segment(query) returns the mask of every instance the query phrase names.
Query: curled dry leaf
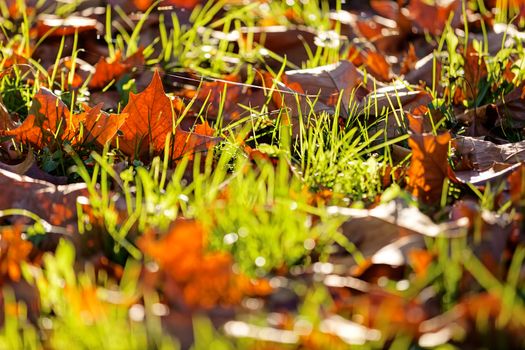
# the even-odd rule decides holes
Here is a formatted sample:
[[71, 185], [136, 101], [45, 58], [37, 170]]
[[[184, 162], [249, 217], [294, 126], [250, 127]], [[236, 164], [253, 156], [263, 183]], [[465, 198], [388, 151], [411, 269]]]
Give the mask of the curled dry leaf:
[[410, 136], [409, 145], [412, 150], [412, 159], [407, 174], [408, 177], [407, 182], [408, 187], [414, 196], [429, 204], [438, 202], [441, 198], [443, 187], [443, 183], [446, 178], [455, 179], [448, 161], [448, 153], [451, 136], [448, 132], [437, 136], [430, 134], [414, 134]]
[[[364, 83], [365, 80], [363, 75], [350, 61], [344, 60], [338, 63], [309, 69], [286, 71], [282, 78], [283, 83], [276, 86], [280, 89], [284, 88], [293, 93], [291, 94], [282, 94], [276, 91], [273, 96], [274, 102], [279, 106], [285, 106], [292, 109], [291, 115], [296, 116], [300, 114], [296, 108], [301, 108], [303, 114], [308, 115], [311, 108], [307, 101], [309, 98], [303, 95], [308, 95], [311, 101], [318, 100], [314, 107], [316, 112], [325, 111], [334, 111], [339, 98], [339, 94], [343, 94], [341, 101], [342, 105], [341, 107], [343, 115], [348, 115], [349, 111], [349, 105], [354, 95], [360, 100], [363, 96], [363, 90], [366, 94], [373, 88], [372, 81], [369, 79], [367, 84]], [[293, 92], [300, 93], [299, 98], [299, 107], [297, 107], [296, 97]]]
[[460, 181], [477, 185], [484, 185], [488, 182], [492, 182], [504, 178], [509, 174], [516, 171], [525, 160], [525, 141], [498, 145], [489, 141], [485, 141], [479, 138], [465, 137], [459, 137], [454, 140], [454, 146], [460, 158], [460, 163], [464, 167], [460, 170], [455, 172], [456, 176]]
[[217, 143], [219, 139], [185, 131], [176, 126], [178, 117], [183, 107], [182, 101], [178, 99], [172, 99], [165, 94], [160, 76], [156, 71], [150, 84], [145, 90], [138, 94], [130, 93], [129, 104], [121, 111], [128, 116], [121, 128], [123, 134], [118, 140], [120, 149], [129, 156], [144, 159], [153, 154], [159, 154], [165, 149], [167, 136], [172, 135], [170, 146], [172, 160], [182, 157], [183, 155], [205, 150]]
[[366, 257], [371, 257], [383, 248], [397, 241], [400, 237], [416, 235], [422, 236], [435, 237], [441, 235], [453, 237], [463, 234], [465, 228], [468, 223], [463, 220], [440, 224], [436, 224], [426, 215], [421, 212], [418, 208], [408, 205], [400, 200], [395, 200], [388, 203], [382, 204], [370, 210], [336, 207], [332, 207], [326, 208], [331, 214], [348, 217], [348, 219], [342, 226], [342, 232], [359, 250]]
[[88, 196], [87, 188], [85, 184], [79, 184], [63, 185], [57, 186], [45, 181], [35, 179], [13, 173], [6, 170], [0, 169], [0, 192], [3, 194], [0, 198], [0, 210], [11, 209], [13, 208], [27, 210], [37, 215], [51, 225], [60, 226], [64, 226], [73, 233], [76, 228], [77, 220], [77, 211], [76, 206], [77, 198], [81, 196]]

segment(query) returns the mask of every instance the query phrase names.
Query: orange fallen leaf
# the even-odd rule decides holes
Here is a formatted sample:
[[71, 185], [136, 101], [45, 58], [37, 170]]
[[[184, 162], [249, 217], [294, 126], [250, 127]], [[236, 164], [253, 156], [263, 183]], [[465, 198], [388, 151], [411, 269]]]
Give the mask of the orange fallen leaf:
[[87, 141], [95, 141], [102, 145], [104, 145], [112, 140], [126, 120], [128, 115], [124, 113], [118, 114], [109, 114], [103, 111], [102, 110], [102, 103], [101, 103], [92, 108], [84, 104], [84, 108], [86, 116], [83, 123]]
[[237, 105], [240, 103], [249, 104], [242, 98], [249, 98], [253, 91], [247, 90], [244, 94], [242, 86], [241, 86], [236, 83], [240, 83], [238, 76], [232, 74], [224, 76], [221, 80], [215, 81], [207, 81], [202, 83], [197, 90], [185, 90], [182, 92], [182, 96], [190, 99], [195, 98], [197, 103], [197, 108], [199, 108], [205, 103], [207, 103], [206, 113], [211, 116], [217, 116], [222, 107], [224, 117], [230, 120], [236, 120], [240, 118], [240, 114], [245, 111]]
[[177, 285], [180, 290], [185, 301], [189, 306], [199, 308], [209, 308], [221, 304], [237, 304], [244, 295], [268, 293], [269, 287], [262, 281], [253, 282], [244, 276], [232, 273], [233, 259], [228, 253], [220, 252], [206, 252], [207, 241], [205, 229], [197, 222], [178, 218], [169, 231], [163, 238], [155, 239], [150, 231], [138, 240], [138, 246], [158, 263], [160, 267]]
[[143, 50], [142, 49], [126, 59], [122, 59], [122, 54], [119, 50], [112, 59], [101, 57], [95, 66], [95, 72], [87, 86], [90, 88], [102, 88], [112, 81], [118, 79], [127, 72], [134, 66], [140, 65], [144, 64]]
[[75, 134], [73, 133], [84, 115], [72, 115], [65, 104], [55, 95], [49, 90], [45, 88], [41, 88], [35, 95], [27, 117], [21, 125], [16, 129], [0, 131], [3, 136], [14, 136], [17, 141], [29, 143], [39, 148], [51, 145], [55, 139], [67, 140]]
[[[84, 140], [91, 141], [96, 140], [99, 144], [103, 145], [114, 137], [118, 129], [124, 122], [127, 117], [127, 114], [113, 115], [109, 115], [101, 111], [102, 105], [91, 108], [84, 106], [85, 112], [78, 114], [72, 114], [62, 100], [46, 88], [41, 88], [34, 97], [29, 111], [29, 115], [19, 127], [11, 130], [0, 130], [0, 135], [5, 136], [13, 136], [16, 141], [31, 144], [37, 148], [40, 148], [52, 145], [56, 140], [63, 141], [69, 141], [73, 144], [78, 144]], [[88, 132], [82, 138], [79, 132], [81, 123], [82, 123]]]
[[28, 258], [28, 256], [32, 249], [32, 244], [22, 238], [21, 225], [14, 225], [16, 226], [3, 228], [0, 232], [0, 273], [2, 277], [8, 277], [11, 281], [18, 282], [21, 276], [20, 264]]
[[435, 203], [440, 200], [442, 192], [444, 180], [448, 177], [453, 177], [451, 168], [448, 162], [448, 152], [451, 136], [448, 132], [435, 136], [431, 134], [415, 134], [410, 136], [409, 145], [413, 153], [411, 163], [407, 173], [408, 178], [407, 184], [412, 194], [427, 203]]
[[400, 73], [404, 75], [408, 73], [414, 69], [418, 60], [418, 58], [415, 51], [415, 47], [411, 42], [409, 45], [409, 49], [406, 56], [405, 57], [402, 62]]
[[207, 149], [219, 140], [208, 136], [185, 131], [176, 126], [178, 115], [184, 106], [179, 98], [171, 99], [165, 94], [159, 73], [155, 72], [150, 84], [143, 92], [136, 94], [130, 93], [129, 102], [122, 112], [129, 116], [121, 128], [123, 136], [119, 138], [119, 148], [128, 156], [141, 158], [160, 153], [164, 150], [168, 135], [173, 135], [170, 147], [172, 159], [177, 159], [185, 154]]

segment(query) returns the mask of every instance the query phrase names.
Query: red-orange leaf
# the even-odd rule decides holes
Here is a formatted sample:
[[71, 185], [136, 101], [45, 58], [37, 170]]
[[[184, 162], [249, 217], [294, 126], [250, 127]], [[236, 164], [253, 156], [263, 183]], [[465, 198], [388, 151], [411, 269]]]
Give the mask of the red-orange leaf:
[[160, 153], [165, 149], [167, 135], [173, 133], [171, 159], [178, 158], [187, 153], [205, 149], [215, 143], [217, 139], [184, 131], [175, 127], [178, 114], [182, 108], [182, 102], [178, 99], [172, 100], [165, 94], [159, 73], [155, 72], [150, 85], [142, 92], [138, 94], [131, 93], [128, 105], [124, 108], [123, 113], [129, 115], [121, 130], [124, 134], [119, 140], [119, 146], [122, 151], [129, 156], [141, 158]]
[[21, 262], [26, 260], [32, 249], [32, 244], [22, 238], [22, 225], [14, 225], [16, 226], [3, 228], [0, 232], [0, 277], [7, 277], [12, 281], [19, 282], [21, 275], [21, 270], [20, 268]]
[[452, 172], [448, 163], [448, 150], [451, 137], [448, 132], [437, 136], [430, 134], [420, 134], [410, 135], [409, 144], [413, 152], [411, 163], [408, 172], [408, 186], [413, 195], [428, 203], [434, 203], [440, 200], [444, 181]]
[[123, 113], [127, 113], [129, 116], [127, 122], [123, 125], [121, 129], [124, 134], [119, 140], [119, 146], [122, 151], [128, 155], [142, 157], [154, 152], [161, 152], [164, 148], [167, 135], [173, 131], [174, 120], [176, 119], [175, 110], [176, 106], [170, 98], [165, 94], [160, 76], [156, 71], [151, 82], [147, 88], [142, 92], [137, 94], [130, 93], [128, 105], [123, 109]]
[[119, 79], [122, 75], [130, 70], [134, 66], [143, 64], [144, 62], [143, 50], [139, 50], [138, 52], [124, 60], [122, 59], [122, 55], [120, 51], [116, 53], [114, 58], [108, 59], [101, 57], [95, 66], [95, 72], [90, 81], [87, 87], [94, 88], [102, 88], [104, 87], [113, 80]]
[[28, 116], [21, 126], [15, 129], [2, 131], [2, 135], [7, 136], [14, 136], [17, 141], [30, 143], [37, 147], [43, 147], [49, 144], [58, 137], [64, 139], [70, 135], [75, 123], [71, 123], [72, 127], [68, 128], [68, 122], [75, 118], [79, 118], [79, 116], [71, 115], [66, 105], [55, 95], [49, 90], [45, 88], [41, 88], [34, 97]]
[[419, 0], [411, 0], [408, 7], [409, 15], [420, 28], [434, 35], [438, 35], [441, 34], [448, 20], [451, 13], [455, 13], [452, 22], [453, 27], [458, 22], [461, 11], [461, 2], [458, 0], [443, 0], [441, 1], [437, 0], [433, 1]]
[[86, 134], [86, 141], [95, 141], [102, 145], [112, 140], [121, 126], [123, 125], [128, 116], [126, 113], [118, 114], [109, 114], [101, 110], [102, 106], [102, 102], [96, 106], [92, 108], [84, 106], [85, 111], [84, 126]]
[[[116, 134], [118, 130], [127, 118], [127, 114], [109, 115], [101, 110], [102, 104], [97, 105], [94, 108], [84, 105], [85, 112], [78, 114], [72, 114], [64, 103], [55, 95], [49, 90], [42, 88], [35, 95], [27, 118], [19, 127], [11, 130], [0, 130], [0, 135], [5, 136], [13, 136], [17, 142], [29, 143], [39, 148], [51, 145], [56, 140], [63, 141], [68, 140], [73, 144], [77, 144], [84, 140], [91, 141], [95, 141], [102, 145], [111, 140]], [[80, 124], [84, 124], [84, 135], [80, 134]]]

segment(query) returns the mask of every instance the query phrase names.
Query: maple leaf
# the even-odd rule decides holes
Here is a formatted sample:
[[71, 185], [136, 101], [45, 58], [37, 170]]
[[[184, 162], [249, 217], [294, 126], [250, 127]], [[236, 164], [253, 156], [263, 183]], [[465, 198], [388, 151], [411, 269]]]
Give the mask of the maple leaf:
[[182, 109], [183, 105], [180, 99], [171, 99], [165, 94], [159, 73], [156, 71], [149, 85], [145, 90], [138, 94], [130, 93], [129, 102], [122, 112], [129, 116], [121, 128], [123, 135], [119, 139], [119, 148], [126, 154], [133, 157], [143, 158], [153, 154], [157, 154], [163, 151], [166, 143], [166, 139], [169, 134], [173, 135], [170, 147], [172, 151], [171, 158], [176, 159], [187, 153], [204, 150], [216, 143], [219, 139], [185, 131], [177, 126], [177, 115]]
[[109, 114], [103, 111], [102, 110], [102, 103], [101, 103], [92, 108], [86, 105], [83, 106], [86, 114], [86, 118], [84, 118], [83, 123], [85, 129], [87, 141], [95, 141], [102, 145], [104, 145], [112, 140], [115, 136], [119, 129], [124, 123], [128, 117], [128, 115], [124, 113], [118, 114]]
[[112, 59], [101, 57], [95, 66], [95, 72], [88, 84], [88, 88], [102, 88], [104, 87], [113, 80], [116, 80], [135, 66], [144, 64], [144, 58], [143, 51], [142, 49], [126, 59], [122, 59], [122, 53], [118, 50]]
[[102, 105], [100, 104], [92, 109], [85, 105], [86, 112], [78, 114], [72, 114], [62, 100], [46, 88], [41, 88], [34, 96], [29, 112], [28, 116], [19, 127], [11, 130], [0, 130], [0, 135], [7, 136], [13, 136], [17, 141], [31, 144], [38, 148], [52, 145], [57, 140], [63, 141], [68, 140], [73, 144], [77, 144], [83, 140], [80, 136], [79, 131], [81, 123], [85, 125], [88, 132], [85, 137], [86, 140], [96, 140], [102, 145], [112, 139], [126, 118], [127, 114], [113, 115], [109, 115], [101, 111]]
[[439, 202], [442, 192], [443, 182], [447, 177], [454, 178], [452, 171], [448, 162], [448, 152], [451, 136], [448, 132], [437, 136], [430, 134], [414, 134], [410, 136], [409, 145], [413, 152], [410, 166], [407, 174], [408, 178], [407, 183], [408, 187], [413, 195], [428, 203], [434, 203]]
[[17, 141], [22, 142], [29, 143], [37, 147], [43, 147], [52, 144], [55, 139], [66, 139], [76, 127], [83, 116], [75, 116], [70, 114], [66, 105], [55, 95], [49, 90], [45, 88], [41, 88], [34, 96], [27, 118], [24, 121], [18, 128], [11, 130], [3, 130], [1, 135], [8, 136], [14, 136]]

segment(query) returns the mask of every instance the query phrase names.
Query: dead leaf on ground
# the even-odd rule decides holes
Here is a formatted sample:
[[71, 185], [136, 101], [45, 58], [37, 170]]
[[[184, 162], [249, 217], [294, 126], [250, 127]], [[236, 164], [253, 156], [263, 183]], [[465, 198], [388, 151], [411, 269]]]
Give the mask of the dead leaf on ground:
[[83, 196], [88, 196], [87, 188], [85, 184], [74, 184], [57, 186], [42, 180], [37, 180], [10, 172], [6, 170], [0, 169], [0, 190], [3, 194], [0, 199], [0, 210], [13, 209], [11, 208], [27, 210], [37, 215], [51, 225], [60, 226], [65, 226], [69, 233], [76, 232], [77, 216], [76, 202], [78, 197]]
[[40, 15], [36, 27], [37, 36], [41, 38], [44, 36], [53, 36], [58, 37], [72, 35], [76, 32], [78, 33], [92, 30], [102, 32], [102, 25], [94, 19], [85, 17], [75, 16], [71, 16], [64, 18], [52, 15]]
[[177, 285], [172, 285], [172, 291], [180, 295], [166, 295], [173, 300], [182, 297], [190, 307], [208, 309], [222, 304], [227, 305], [237, 304], [246, 293], [250, 294], [255, 291], [265, 294], [271, 290], [269, 286], [265, 289], [261, 284], [265, 282], [251, 281], [244, 276], [233, 273], [232, 269], [233, 259], [227, 252], [206, 252], [207, 242], [206, 232], [198, 222], [191, 220], [178, 219], [172, 225], [169, 232], [160, 239], [156, 239], [151, 231], [139, 239], [138, 246], [156, 261], [167, 275]]
[[412, 159], [407, 174], [407, 186], [414, 196], [429, 204], [439, 203], [442, 194], [444, 179], [454, 179], [448, 160], [449, 143], [451, 139], [451, 135], [447, 132], [437, 136], [430, 134], [414, 134], [410, 136], [409, 145], [412, 150]]
[[[469, 164], [472, 170], [485, 171], [497, 164], [515, 164], [525, 161], [525, 141], [523, 141], [498, 145], [492, 142], [483, 140], [482, 138], [464, 137], [457, 137], [453, 142], [455, 148], [459, 156], [460, 156], [464, 159], [463, 163]], [[500, 166], [499, 170], [503, 170]]]
[[177, 159], [184, 155], [205, 150], [217, 143], [219, 139], [185, 131], [177, 126], [177, 119], [184, 105], [180, 99], [172, 99], [165, 94], [160, 75], [156, 71], [150, 84], [143, 92], [136, 94], [130, 93], [129, 104], [121, 112], [129, 116], [121, 128], [123, 134], [118, 140], [119, 148], [126, 154], [134, 158], [145, 159], [152, 155], [162, 153], [165, 147], [168, 135], [173, 135], [170, 146], [172, 159]]
[[428, 32], [433, 35], [440, 35], [443, 31], [451, 13], [455, 13], [451, 24], [454, 29], [460, 22], [461, 14], [461, 1], [457, 0], [436, 0], [431, 2], [423, 0], [410, 0], [408, 7], [408, 17], [412, 19], [417, 26], [421, 29]]
[[452, 237], [463, 234], [466, 222], [460, 221], [441, 224], [437, 224], [415, 207], [406, 205], [402, 200], [394, 200], [388, 203], [382, 204], [370, 210], [335, 207], [329, 207], [328, 210], [332, 215], [341, 215], [349, 218], [342, 226], [342, 232], [358, 249], [365, 257], [371, 257], [381, 249], [396, 241], [403, 236], [419, 235], [431, 237], [436, 237], [441, 235]]
[[[12, 136], [19, 142], [29, 143], [38, 149], [45, 147], [52, 147], [57, 141], [69, 141], [73, 144], [77, 144], [85, 140], [90, 141], [97, 140], [101, 146], [111, 140], [126, 118], [125, 112], [119, 115], [109, 115], [101, 111], [102, 105], [91, 108], [85, 106], [86, 111], [79, 114], [72, 114], [62, 100], [46, 88], [41, 88], [34, 97], [29, 112], [28, 116], [21, 125], [14, 129], [10, 130], [0, 130], [0, 135], [7, 136]], [[80, 139], [80, 126], [82, 124], [86, 127], [87, 132]]]
[[[299, 115], [297, 108], [301, 109], [303, 115], [308, 115], [311, 109], [308, 100], [313, 101], [318, 97], [317, 103], [314, 107], [315, 112], [326, 111], [334, 111], [340, 94], [342, 93], [341, 107], [343, 115], [349, 115], [350, 104], [355, 96], [358, 100], [363, 98], [363, 93], [368, 93], [373, 87], [371, 79], [365, 84], [363, 75], [350, 61], [344, 60], [338, 63], [309, 69], [286, 71], [282, 79], [283, 83], [276, 86], [280, 89], [286, 88], [293, 94], [282, 94], [276, 91], [273, 97], [274, 101], [279, 101], [278, 105], [283, 105], [289, 108], [292, 108], [291, 115], [295, 116]], [[299, 93], [299, 107], [293, 92]]]
[[103, 88], [113, 80], [117, 80], [124, 74], [132, 69], [133, 67], [142, 66], [144, 62], [143, 50], [142, 49], [125, 59], [122, 58], [122, 54], [119, 50], [112, 59], [101, 57], [94, 67], [94, 73], [88, 84], [88, 88], [98, 89]]
[[17, 141], [30, 143], [38, 148], [51, 145], [55, 139], [60, 139], [64, 140], [74, 136], [74, 131], [78, 125], [82, 116], [76, 115], [71, 115], [66, 105], [55, 95], [49, 90], [45, 88], [41, 88], [34, 97], [27, 117], [20, 126], [12, 130], [1, 130], [3, 136], [14, 136]]

